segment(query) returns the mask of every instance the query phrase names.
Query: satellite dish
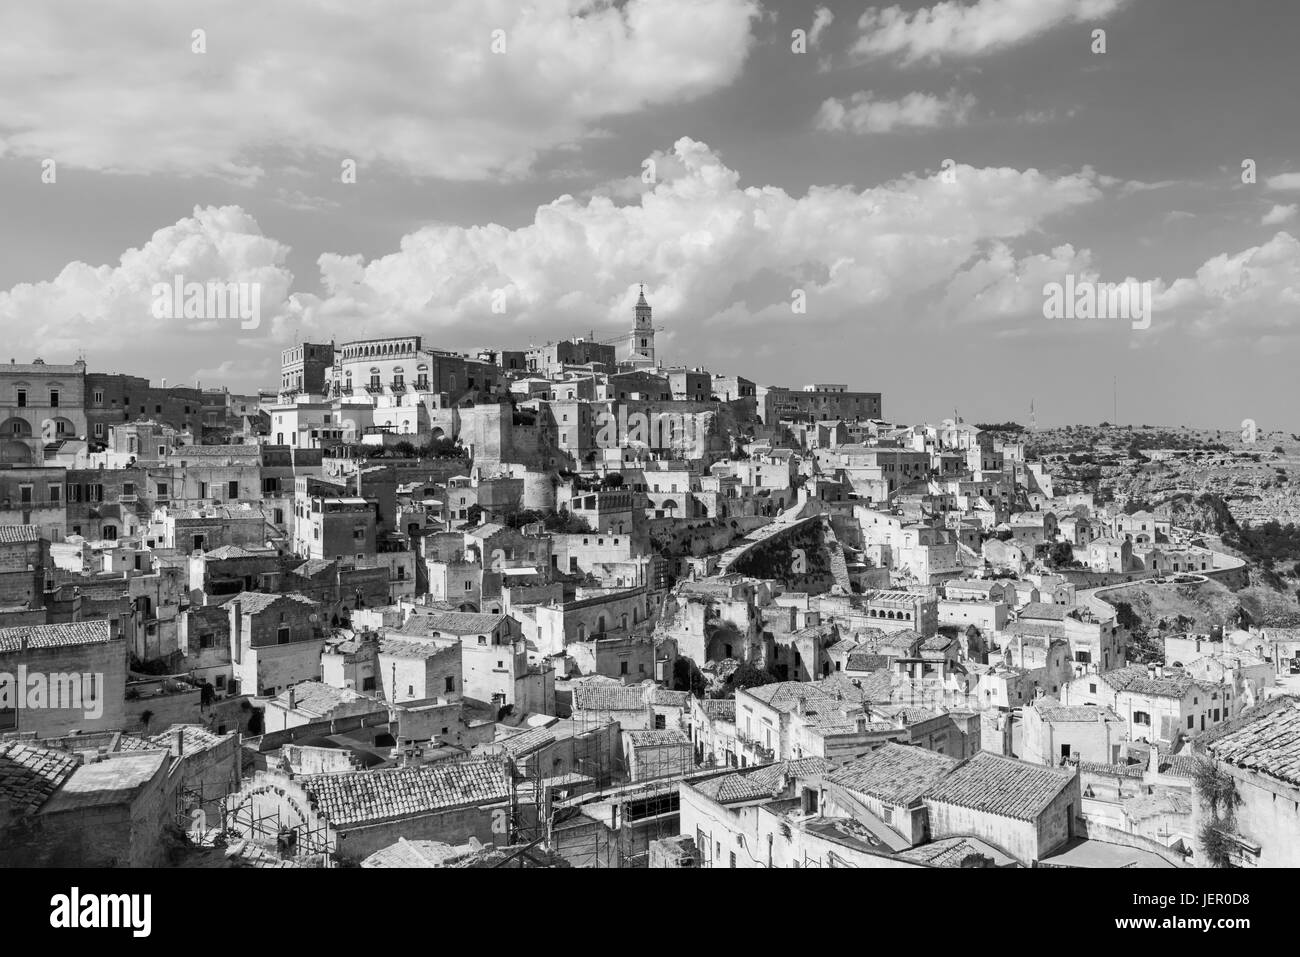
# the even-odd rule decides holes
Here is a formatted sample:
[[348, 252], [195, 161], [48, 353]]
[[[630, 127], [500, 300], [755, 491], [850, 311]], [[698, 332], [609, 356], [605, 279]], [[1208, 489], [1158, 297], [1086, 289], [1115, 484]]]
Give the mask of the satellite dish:
[[319, 620], [318, 614], [314, 613], [309, 616], [310, 622], [315, 623]]

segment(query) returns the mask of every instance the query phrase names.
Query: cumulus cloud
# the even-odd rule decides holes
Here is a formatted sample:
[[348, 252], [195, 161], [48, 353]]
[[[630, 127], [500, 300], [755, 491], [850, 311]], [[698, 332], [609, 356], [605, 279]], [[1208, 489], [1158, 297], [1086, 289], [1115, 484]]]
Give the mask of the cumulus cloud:
[[[1058, 243], [1044, 250], [1038, 240], [1073, 213], [1107, 198], [1122, 201], [1124, 184], [1085, 168], [1073, 174], [957, 165], [949, 171], [919, 172], [867, 188], [819, 185], [798, 196], [771, 185], [749, 185], [708, 145], [685, 137], [652, 158], [663, 176], [626, 201], [610, 195], [559, 196], [521, 226], [432, 224], [408, 233], [394, 252], [368, 260], [336, 251], [319, 256], [319, 289], [292, 292], [284, 245], [264, 235], [251, 215], [236, 207], [200, 208], [110, 265], [69, 264], [54, 278], [0, 292], [0, 322], [16, 355], [68, 356], [86, 345], [97, 368], [168, 368], [170, 378], [242, 375], [241, 388], [272, 384], [275, 348], [300, 338], [316, 341], [419, 332], [434, 344], [449, 348], [510, 347], [596, 330], [597, 337], [614, 336], [625, 329], [639, 282], [645, 282], [670, 353], [675, 330], [691, 330], [691, 359], [731, 354], [757, 324], [798, 322], [833, 337], [836, 329], [945, 328], [971, 322], [996, 333], [1047, 330], [1042, 315], [1042, 286], [1065, 277], [1119, 282], [1127, 278], [1098, 268], [1088, 250]], [[1179, 329], [1205, 337], [1228, 328], [1256, 337], [1289, 334], [1300, 295], [1300, 242], [1284, 231], [1259, 247], [1210, 259], [1192, 274], [1168, 283], [1155, 278], [1154, 334]], [[150, 290], [179, 272], [189, 280], [260, 281], [265, 321], [246, 333], [232, 323], [153, 319]], [[790, 310], [795, 289], [806, 297], [806, 314]]]
[[954, 90], [942, 98], [915, 91], [898, 100], [877, 99], [870, 91], [856, 92], [846, 101], [830, 98], [822, 103], [816, 118], [817, 128], [826, 131], [845, 131], [857, 134], [884, 133], [897, 128], [930, 128], [964, 125], [977, 102], [973, 95], [960, 95]]
[[[342, 159], [356, 159], [364, 176], [377, 165], [415, 175], [467, 180], [526, 175], [544, 152], [598, 133], [600, 121], [662, 104], [685, 101], [729, 85], [739, 75], [750, 48], [756, 0], [538, 0], [523, 6], [510, 0], [387, 0], [380, 17], [367, 4], [323, 4], [309, 0], [250, 5], [240, 0], [211, 0], [199, 7], [162, 0], [100, 5], [53, 0], [37, 4], [6, 4], [0, 15], [0, 155], [56, 159], [63, 165], [115, 172], [201, 174], [248, 182], [283, 164], [323, 171], [337, 182]], [[206, 30], [206, 53], [191, 52], [194, 29]]]
[[1300, 204], [1291, 204], [1287, 205], [1275, 205], [1261, 218], [1261, 226], [1272, 226], [1283, 225], [1295, 219], [1300, 208]]
[[869, 8], [859, 19], [858, 26], [862, 33], [854, 45], [853, 52], [862, 57], [897, 56], [906, 64], [926, 60], [937, 61], [945, 57], [976, 57], [991, 54], [1029, 41], [1062, 24], [1097, 21], [1110, 16], [1126, 4], [1129, 0], [977, 0], [973, 3], [944, 0], [934, 5], [909, 12], [898, 6]]
[[[954, 168], [954, 183], [937, 173], [912, 175], [873, 188], [815, 187], [798, 197], [776, 187], [742, 187], [739, 175], [705, 144], [683, 137], [669, 153], [652, 156], [668, 175], [627, 204], [601, 194], [581, 201], [566, 195], [538, 209], [532, 222], [521, 227], [432, 225], [405, 236], [399, 251], [367, 262], [356, 256], [321, 256], [322, 295], [295, 295], [291, 308], [306, 337], [345, 334], [362, 320], [375, 335], [417, 327], [447, 334], [480, 327], [501, 343], [597, 330], [621, 331], [636, 294], [635, 282], [646, 281], [656, 312], [673, 329], [681, 324], [735, 326], [766, 321], [789, 321], [792, 290], [803, 289], [809, 306], [801, 321], [833, 324], [874, 309], [879, 322], [902, 315], [906, 298], [940, 286], [990, 239], [1019, 237], [1040, 228], [1046, 219], [1097, 199], [1101, 194], [1090, 172], [1052, 177], [1037, 170]], [[491, 310], [495, 296], [505, 312]]]
[[5, 329], [9, 347], [20, 354], [66, 356], [92, 349], [100, 359], [125, 359], [132, 356], [174, 357], [233, 355], [251, 343], [265, 348], [266, 329], [245, 329], [238, 318], [160, 318], [154, 315], [155, 285], [173, 286], [178, 276], [183, 283], [255, 283], [262, 311], [269, 315], [283, 306], [293, 278], [284, 265], [290, 248], [264, 235], [252, 217], [237, 207], [195, 208], [193, 215], [155, 232], [146, 244], [125, 251], [117, 264], [93, 266], [78, 261], [68, 264], [51, 280], [20, 284], [0, 293], [0, 327]]
[[1300, 332], [1300, 325], [1293, 319], [1300, 304], [1300, 242], [1288, 232], [1280, 231], [1269, 242], [1232, 254], [1224, 253], [1207, 260], [1193, 276], [1177, 279], [1166, 287], [1161, 283], [1155, 302], [1158, 318], [1161, 311], [1169, 311], [1179, 322], [1180, 326], [1195, 335], [1219, 336], [1225, 333], [1248, 337], [1292, 336]]

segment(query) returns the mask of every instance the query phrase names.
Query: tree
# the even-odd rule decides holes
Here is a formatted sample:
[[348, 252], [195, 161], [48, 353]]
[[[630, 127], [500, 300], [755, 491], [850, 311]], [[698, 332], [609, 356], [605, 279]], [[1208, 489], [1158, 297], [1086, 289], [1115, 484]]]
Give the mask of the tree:
[[1052, 544], [1049, 553], [1048, 559], [1051, 564], [1057, 566], [1069, 566], [1075, 564], [1073, 549], [1069, 542], [1057, 542]]
[[766, 668], [761, 668], [749, 663], [743, 663], [728, 676], [724, 688], [724, 697], [729, 698], [734, 697], [735, 691], [768, 684], [778, 682], [779, 678]]

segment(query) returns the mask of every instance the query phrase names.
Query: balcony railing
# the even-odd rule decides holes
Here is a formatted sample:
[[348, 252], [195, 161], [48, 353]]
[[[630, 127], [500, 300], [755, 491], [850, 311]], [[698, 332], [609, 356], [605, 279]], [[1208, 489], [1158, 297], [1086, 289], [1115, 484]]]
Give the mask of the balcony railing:
[[771, 761], [775, 759], [775, 753], [774, 749], [763, 745], [759, 740], [748, 735], [743, 732], [738, 731], [736, 736], [739, 743], [753, 752], [758, 759], [764, 761]]

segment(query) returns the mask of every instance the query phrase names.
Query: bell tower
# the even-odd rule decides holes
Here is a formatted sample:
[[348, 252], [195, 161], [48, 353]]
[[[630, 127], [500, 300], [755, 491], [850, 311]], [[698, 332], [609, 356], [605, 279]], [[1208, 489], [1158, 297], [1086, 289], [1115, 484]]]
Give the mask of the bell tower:
[[644, 295], [644, 284], [641, 284], [639, 297], [634, 308], [634, 325], [630, 334], [628, 354], [628, 359], [643, 358], [653, 367], [655, 360], [655, 331], [652, 324], [652, 310]]

